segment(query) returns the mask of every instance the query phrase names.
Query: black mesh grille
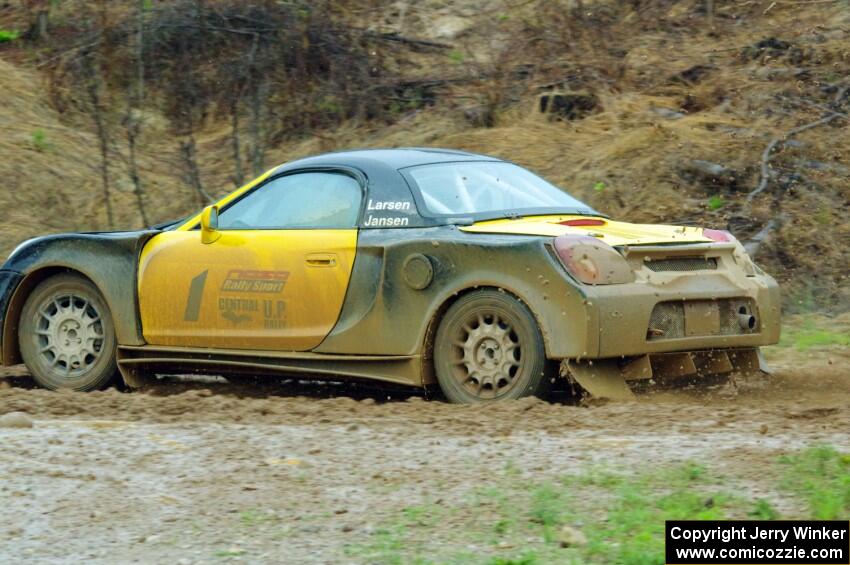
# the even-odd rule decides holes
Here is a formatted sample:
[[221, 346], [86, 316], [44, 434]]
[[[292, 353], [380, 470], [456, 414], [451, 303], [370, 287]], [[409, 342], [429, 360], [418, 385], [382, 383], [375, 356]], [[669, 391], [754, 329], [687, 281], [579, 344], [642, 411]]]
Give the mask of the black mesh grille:
[[[717, 299], [720, 319], [719, 335], [743, 335], [758, 332], [760, 327], [756, 303], [750, 298]], [[652, 341], [685, 337], [685, 313], [683, 301], [670, 301], [658, 303], [653, 309], [647, 331], [647, 340]], [[738, 314], [747, 316], [752, 315], [757, 317], [753, 328], [744, 327], [740, 324]]]
[[683, 257], [681, 258], [672, 258], [647, 261], [645, 264], [649, 269], [655, 272], [661, 272], [672, 271], [679, 272], [705, 270], [713, 270], [717, 269], [717, 258], [693, 257]]
[[665, 302], [656, 305], [652, 312], [647, 336], [649, 340], [667, 339], [684, 337], [684, 307], [682, 302]]

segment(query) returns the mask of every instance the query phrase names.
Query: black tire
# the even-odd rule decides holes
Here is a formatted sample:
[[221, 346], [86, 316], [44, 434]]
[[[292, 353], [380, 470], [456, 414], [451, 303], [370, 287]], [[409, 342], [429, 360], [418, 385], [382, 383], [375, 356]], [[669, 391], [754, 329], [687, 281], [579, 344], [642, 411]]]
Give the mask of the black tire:
[[455, 403], [474, 403], [519, 398], [532, 395], [545, 396], [551, 383], [546, 376], [547, 363], [543, 339], [534, 316], [524, 304], [509, 294], [496, 290], [478, 290], [462, 296], [446, 312], [439, 324], [434, 343], [434, 367], [441, 389], [448, 400]]
[[19, 325], [19, 344], [22, 357], [34, 379], [40, 386], [53, 390], [91, 391], [106, 388], [117, 375], [116, 352], [116, 338], [111, 314], [105, 300], [97, 288], [89, 281], [79, 276], [65, 274], [52, 277], [39, 284], [25, 301]]

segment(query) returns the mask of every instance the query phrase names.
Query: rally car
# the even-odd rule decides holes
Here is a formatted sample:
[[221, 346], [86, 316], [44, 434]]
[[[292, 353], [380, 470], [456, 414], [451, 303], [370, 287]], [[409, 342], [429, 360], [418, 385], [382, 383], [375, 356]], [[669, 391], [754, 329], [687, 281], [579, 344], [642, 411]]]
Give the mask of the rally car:
[[95, 390], [109, 385], [119, 375], [130, 388], [144, 385], [154, 375], [200, 372], [221, 375], [305, 375], [373, 380], [422, 387], [437, 384], [449, 401], [470, 403], [542, 395], [562, 376], [591, 394], [626, 397], [638, 382], [761, 370], [759, 346], [776, 343], [779, 336], [779, 296], [776, 282], [757, 267], [728, 231], [663, 225], [640, 225], [614, 221], [520, 166], [501, 159], [459, 151], [422, 148], [336, 152], [282, 164], [200, 212], [182, 220], [138, 231], [52, 235], [23, 242], [0, 269], [0, 360], [7, 365], [25, 362], [37, 383], [49, 389]]

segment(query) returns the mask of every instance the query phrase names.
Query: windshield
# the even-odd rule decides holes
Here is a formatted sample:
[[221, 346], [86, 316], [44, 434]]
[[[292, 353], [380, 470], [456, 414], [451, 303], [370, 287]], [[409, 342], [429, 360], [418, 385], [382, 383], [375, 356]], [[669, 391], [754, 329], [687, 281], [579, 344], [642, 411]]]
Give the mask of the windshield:
[[527, 170], [509, 162], [458, 162], [433, 164], [408, 168], [406, 172], [418, 189], [427, 212], [432, 216], [501, 214], [510, 215], [553, 213], [597, 214], [592, 208]]

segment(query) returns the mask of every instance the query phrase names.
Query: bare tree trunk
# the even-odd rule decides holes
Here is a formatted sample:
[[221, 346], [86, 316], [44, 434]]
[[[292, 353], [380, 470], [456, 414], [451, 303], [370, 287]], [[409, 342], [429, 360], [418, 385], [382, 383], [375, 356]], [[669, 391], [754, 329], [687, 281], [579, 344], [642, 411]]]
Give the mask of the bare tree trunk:
[[148, 226], [150, 222], [147, 216], [143, 198], [144, 190], [139, 175], [136, 157], [137, 141], [140, 134], [140, 116], [137, 115], [138, 111], [130, 108], [126, 119], [127, 123], [126, 128], [127, 132], [128, 152], [128, 172], [133, 185], [139, 212], [144, 226]]
[[36, 20], [32, 25], [31, 30], [31, 36], [33, 40], [37, 42], [47, 38], [48, 36], [49, 13], [47, 9], [42, 9], [37, 13]]
[[141, 105], [144, 99], [145, 72], [144, 61], [144, 20], [145, 0], [137, 0], [137, 7], [136, 17], [137, 31], [136, 54], [137, 73], [136, 90], [136, 101], [138, 105]]
[[133, 185], [139, 211], [144, 226], [148, 226], [149, 222], [144, 205], [144, 190], [139, 176], [136, 155], [137, 143], [141, 133], [142, 108], [144, 97], [144, 0], [138, 0], [136, 18], [137, 27], [136, 42], [136, 81], [135, 88], [130, 96], [130, 101], [125, 119], [128, 145], [128, 171]]
[[254, 82], [251, 95], [251, 115], [250, 132], [252, 144], [251, 147], [251, 160], [254, 177], [263, 174], [265, 146], [262, 136], [263, 129], [261, 124], [263, 109], [261, 90], [264, 85]]
[[184, 164], [187, 180], [197, 193], [199, 203], [202, 207], [207, 205], [213, 201], [213, 198], [204, 190], [200, 175], [200, 171], [197, 163], [196, 144], [193, 133], [191, 129], [186, 138], [180, 142], [180, 148], [181, 154]]
[[230, 107], [231, 119], [231, 141], [234, 163], [234, 171], [233, 182], [237, 188], [244, 184], [244, 174], [241, 159], [240, 137], [239, 128], [239, 96], [232, 100]]
[[86, 78], [86, 88], [91, 106], [92, 116], [99, 142], [101, 157], [101, 164], [100, 168], [101, 174], [103, 198], [106, 210], [108, 229], [114, 229], [114, 217], [111, 202], [111, 197], [109, 173], [109, 139], [107, 127], [103, 115], [103, 111], [100, 94], [100, 81], [90, 54], [81, 58], [82, 69]]
[[[51, 0], [30, 0], [26, 2], [17, 2], [26, 8], [27, 17], [29, 20], [29, 26], [24, 36], [34, 42], [39, 42], [49, 39], [49, 21], [50, 17], [49, 12], [52, 2]], [[4, 7], [10, 6], [10, 2], [2, 2]], [[33, 11], [35, 14], [33, 18]]]
[[[177, 55], [181, 60], [181, 71], [176, 85], [177, 93], [177, 106], [176, 110], [178, 131], [182, 138], [178, 145], [184, 170], [185, 181], [195, 191], [200, 206], [205, 206], [212, 202], [213, 198], [204, 190], [197, 158], [197, 144], [194, 136], [196, 120], [196, 113], [198, 109], [198, 85], [194, 67], [195, 61], [189, 49], [189, 45], [183, 41], [180, 46], [180, 51]], [[195, 9], [199, 11], [201, 0], [195, 0]], [[203, 115], [197, 119], [202, 122]]]
[[251, 142], [250, 153], [250, 159], [254, 176], [260, 176], [264, 171], [264, 164], [265, 144], [263, 140], [263, 129], [262, 125], [263, 113], [263, 101], [265, 90], [265, 81], [261, 79], [256, 69], [256, 58], [259, 41], [259, 36], [255, 34], [249, 55], [248, 66], [248, 82], [251, 86], [251, 95], [250, 106], [251, 110], [250, 131]]

